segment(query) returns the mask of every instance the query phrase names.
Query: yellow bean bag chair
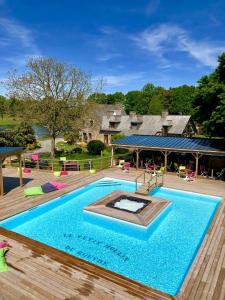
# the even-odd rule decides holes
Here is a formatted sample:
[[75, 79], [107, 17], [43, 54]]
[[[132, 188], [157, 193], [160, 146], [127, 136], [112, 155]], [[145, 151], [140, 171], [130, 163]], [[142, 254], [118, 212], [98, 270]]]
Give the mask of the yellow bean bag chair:
[[89, 172], [91, 174], [96, 174], [96, 169], [90, 169]]

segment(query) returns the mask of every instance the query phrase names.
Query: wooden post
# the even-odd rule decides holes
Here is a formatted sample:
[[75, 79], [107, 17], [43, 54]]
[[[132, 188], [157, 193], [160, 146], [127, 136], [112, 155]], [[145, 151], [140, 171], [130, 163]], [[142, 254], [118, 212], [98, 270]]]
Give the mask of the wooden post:
[[165, 172], [167, 172], [167, 157], [168, 153], [169, 152], [165, 151], [164, 158], [164, 164]]
[[139, 151], [137, 148], [136, 153], [136, 168], [138, 171], [139, 161]]
[[196, 153], [196, 158], [195, 156], [196, 160], [196, 168], [195, 173], [196, 171], [196, 178], [198, 175], [198, 169], [199, 159], [199, 155], [200, 154]]
[[101, 156], [100, 167], [102, 171], [103, 168], [103, 154], [101, 150]]
[[198, 153], [196, 153], [196, 156], [193, 152], [192, 154], [196, 161], [195, 173], [196, 175], [195, 174], [196, 178], [198, 175], [198, 173], [199, 159], [203, 156]]
[[111, 167], [113, 167], [114, 153], [114, 149], [112, 145], [111, 154]]
[[167, 172], [167, 168], [168, 160], [167, 161], [168, 155], [172, 152], [166, 151], [165, 152], [163, 151], [160, 152], [164, 155], [164, 166], [165, 172]]
[[19, 173], [20, 183], [20, 187], [24, 186], [23, 185], [23, 179], [22, 166], [21, 155], [18, 155], [19, 163]]
[[0, 158], [0, 196], [3, 196], [4, 194], [4, 188], [3, 181], [2, 166], [2, 158]]

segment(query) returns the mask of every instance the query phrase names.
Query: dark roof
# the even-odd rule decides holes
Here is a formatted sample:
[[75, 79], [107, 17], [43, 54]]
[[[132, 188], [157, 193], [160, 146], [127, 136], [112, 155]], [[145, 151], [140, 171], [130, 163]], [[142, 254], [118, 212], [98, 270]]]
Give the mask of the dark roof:
[[11, 155], [21, 154], [23, 152], [23, 148], [21, 147], [0, 147], [0, 157], [4, 158]]
[[180, 137], [163, 136], [141, 135], [131, 135], [115, 141], [111, 143], [115, 145], [120, 145], [124, 147], [126, 146], [146, 149], [165, 150], [183, 151], [190, 152], [197, 152], [201, 153], [210, 154], [216, 153], [225, 155], [225, 144], [223, 140], [215, 139], [196, 138]]

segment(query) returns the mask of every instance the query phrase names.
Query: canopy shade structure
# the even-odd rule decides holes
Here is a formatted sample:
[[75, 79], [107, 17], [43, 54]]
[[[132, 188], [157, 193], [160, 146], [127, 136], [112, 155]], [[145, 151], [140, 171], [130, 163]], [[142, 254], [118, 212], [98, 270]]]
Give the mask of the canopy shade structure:
[[163, 153], [165, 160], [165, 170], [167, 166], [167, 157], [171, 152], [186, 153], [191, 153], [195, 157], [196, 161], [196, 175], [198, 172], [198, 162], [199, 158], [203, 155], [225, 156], [225, 144], [224, 140], [218, 139], [193, 138], [183, 137], [167, 136], [139, 135], [131, 135], [112, 142], [112, 155], [114, 148], [118, 148], [135, 149], [137, 154], [136, 159], [137, 163], [136, 165], [138, 168], [139, 156], [139, 151], [144, 150], [160, 151]]
[[8, 157], [10, 156], [14, 156], [14, 155], [18, 157], [19, 161], [19, 170], [20, 182], [20, 186], [24, 185], [23, 184], [22, 171], [21, 160], [21, 156], [23, 152], [23, 148], [21, 147], [0, 147], [0, 196], [3, 196], [4, 194], [4, 186], [3, 179], [2, 168], [3, 160]]
[[182, 137], [162, 136], [140, 135], [131, 135], [112, 142], [112, 146], [118, 147], [123, 148], [121, 147], [128, 148], [136, 148], [156, 150], [166, 150], [174, 152], [188, 152], [192, 153], [195, 152], [208, 155], [212, 154], [225, 155], [225, 144], [223, 140], [217, 139], [194, 138]]

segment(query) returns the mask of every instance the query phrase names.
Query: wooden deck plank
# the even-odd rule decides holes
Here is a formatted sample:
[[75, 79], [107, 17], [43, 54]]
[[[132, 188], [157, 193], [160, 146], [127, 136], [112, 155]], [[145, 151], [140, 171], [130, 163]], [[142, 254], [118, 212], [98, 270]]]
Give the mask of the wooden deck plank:
[[[79, 299], [117, 299], [121, 300], [134, 299], [166, 300], [175, 298], [150, 288], [94, 265], [47, 246], [10, 232], [0, 229], [0, 240], [5, 237], [11, 242], [13, 247], [8, 253], [9, 272], [0, 274], [1, 300], [22, 299], [48, 300], [53, 299]], [[196, 258], [186, 278], [176, 299], [183, 300], [225, 300], [225, 205], [223, 201], [204, 240]], [[91, 177], [86, 173], [72, 174], [59, 179], [69, 184], [68, 188], [50, 194], [26, 199], [23, 194], [23, 188], [18, 187], [10, 192], [0, 199], [0, 220], [45, 202], [101, 177], [106, 176], [134, 181], [138, 173], [132, 169], [130, 173], [124, 173], [117, 169], [105, 171]], [[164, 186], [225, 197], [225, 183], [223, 182], [199, 179], [189, 183], [175, 176], [168, 175], [164, 176]], [[33, 186], [42, 184], [50, 180], [56, 180], [51, 173], [32, 171], [32, 173], [26, 176], [32, 179], [26, 186]], [[14, 169], [4, 169], [5, 176], [17, 176]]]

